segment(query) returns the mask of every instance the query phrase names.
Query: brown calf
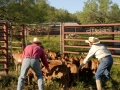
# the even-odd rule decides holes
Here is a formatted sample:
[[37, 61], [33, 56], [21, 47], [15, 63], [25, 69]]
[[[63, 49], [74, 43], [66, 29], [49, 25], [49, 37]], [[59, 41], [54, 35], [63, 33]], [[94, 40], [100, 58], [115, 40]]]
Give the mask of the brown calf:
[[97, 69], [99, 65], [99, 61], [97, 60], [91, 60], [91, 69], [93, 73], [94, 74], [95, 74]]
[[22, 60], [22, 52], [13, 52], [13, 54], [12, 54], [15, 65], [15, 69], [16, 71], [20, 71]]
[[66, 88], [68, 86], [69, 78], [69, 71], [68, 67], [59, 60], [50, 60], [49, 63], [49, 67], [51, 71], [51, 73], [46, 73], [45, 67], [43, 68], [42, 69], [42, 70], [44, 77], [47, 81], [48, 84], [51, 80], [56, 79], [60, 81], [61, 83], [59, 84], [63, 86], [62, 87]]
[[30, 68], [27, 73], [27, 81], [29, 85], [32, 83], [32, 76], [35, 80], [35, 82], [37, 82], [37, 78], [36, 73], [31, 69], [33, 68]]

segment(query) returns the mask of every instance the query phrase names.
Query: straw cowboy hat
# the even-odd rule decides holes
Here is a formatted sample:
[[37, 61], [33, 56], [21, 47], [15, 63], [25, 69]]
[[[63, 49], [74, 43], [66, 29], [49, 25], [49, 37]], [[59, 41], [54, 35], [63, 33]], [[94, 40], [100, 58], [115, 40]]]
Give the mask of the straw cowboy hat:
[[87, 43], [98, 44], [100, 43], [100, 40], [97, 38], [93, 37], [89, 37], [89, 39], [84, 41]]
[[34, 36], [33, 41], [30, 42], [34, 43], [42, 43], [36, 36], [35, 38]]

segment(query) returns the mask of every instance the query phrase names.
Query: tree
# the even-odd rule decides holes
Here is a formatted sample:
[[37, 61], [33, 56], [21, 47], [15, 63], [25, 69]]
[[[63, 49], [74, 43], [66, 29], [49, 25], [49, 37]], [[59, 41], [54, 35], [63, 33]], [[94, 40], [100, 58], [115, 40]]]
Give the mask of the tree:
[[74, 21], [74, 22], [78, 21], [75, 15], [74, 14], [70, 14], [67, 10], [60, 9], [56, 9], [55, 7], [50, 6], [47, 0], [0, 0], [0, 19], [3, 20], [11, 20], [15, 23], [19, 23], [20, 25], [20, 23], [24, 24], [28, 23], [30, 24], [32, 23], [37, 24], [45, 22], [69, 22]]
[[[117, 14], [119, 12], [119, 8], [116, 6], [118, 5], [111, 2], [113, 1], [109, 0], [86, 0], [88, 1], [84, 3], [83, 11], [82, 12], [78, 12], [76, 13], [77, 17], [82, 24], [90, 24], [95, 23], [93, 24], [100, 23], [98, 24], [103, 23], [111, 23], [111, 19], [115, 16], [112, 14], [110, 14], [114, 11], [112, 10], [115, 9]], [[114, 14], [118, 17], [119, 15]], [[115, 20], [114, 18], [114, 22], [117, 22]]]
[[108, 13], [109, 19], [108, 18], [108, 23], [119, 23], [120, 21], [120, 11], [119, 7], [116, 3], [112, 5]]

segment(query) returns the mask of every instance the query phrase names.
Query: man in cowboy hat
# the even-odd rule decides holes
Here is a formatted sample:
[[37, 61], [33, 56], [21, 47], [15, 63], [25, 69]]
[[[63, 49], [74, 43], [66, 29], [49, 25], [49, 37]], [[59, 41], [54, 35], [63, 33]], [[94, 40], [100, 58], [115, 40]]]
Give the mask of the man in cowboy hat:
[[101, 79], [101, 75], [104, 73], [107, 79], [110, 80], [111, 79], [110, 75], [110, 71], [113, 64], [113, 59], [111, 55], [111, 53], [107, 48], [107, 47], [102, 44], [100, 44], [100, 40], [97, 38], [93, 37], [89, 37], [89, 39], [84, 41], [87, 43], [89, 43], [89, 45], [91, 48], [88, 53], [88, 54], [81, 65], [80, 66], [79, 68], [83, 67], [91, 58], [95, 55], [95, 56], [100, 62], [100, 63], [97, 70], [95, 75], [96, 81], [97, 90], [102, 90]]
[[24, 82], [24, 80], [26, 76], [26, 74], [29, 68], [32, 68], [36, 74], [38, 81], [38, 86], [39, 90], [44, 90], [44, 87], [43, 78], [40, 66], [39, 57], [46, 68], [46, 69], [49, 74], [50, 70], [47, 62], [46, 56], [45, 58], [45, 54], [43, 50], [40, 46], [42, 42], [37, 38], [35, 37], [32, 42], [33, 43], [29, 45], [25, 47], [25, 48], [22, 55], [22, 63], [20, 75], [18, 79], [18, 81], [17, 90], [22, 90]]

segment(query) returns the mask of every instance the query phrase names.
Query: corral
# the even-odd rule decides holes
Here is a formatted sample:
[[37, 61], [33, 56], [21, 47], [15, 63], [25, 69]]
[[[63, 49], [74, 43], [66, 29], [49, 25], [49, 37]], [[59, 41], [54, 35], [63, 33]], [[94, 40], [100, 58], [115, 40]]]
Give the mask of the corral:
[[[112, 55], [113, 57], [118, 59], [118, 62], [120, 58], [119, 54], [120, 46], [119, 44], [120, 40], [119, 34], [120, 34], [119, 30], [120, 28], [120, 24], [104, 24], [86, 25], [75, 25], [69, 24], [71, 25], [64, 24], [56, 26], [58, 27], [57, 29], [60, 34], [59, 35], [60, 37], [58, 43], [59, 41], [59, 53], [63, 54], [68, 55], [68, 58], [65, 58], [65, 57], [61, 59], [60, 57], [60, 59], [64, 61], [64, 59], [66, 60], [69, 58], [70, 61], [71, 59], [71, 63], [68, 62], [64, 62], [65, 64], [68, 63], [68, 67], [73, 66], [76, 62], [78, 59], [69, 57], [69, 53], [70, 54], [76, 54], [80, 56], [82, 55], [86, 55], [88, 51], [89, 47], [88, 46], [84, 41], [90, 36], [95, 36], [100, 38], [101, 42], [105, 44], [109, 49], [112, 53]], [[5, 70], [6, 71], [6, 75], [9, 74], [8, 72], [11, 65], [10, 63], [12, 62], [9, 56], [10, 55], [11, 57], [11, 54], [8, 54], [13, 52], [13, 48], [14, 50], [18, 49], [22, 51], [27, 43], [28, 45], [27, 39], [29, 38], [29, 34], [26, 33], [28, 33], [24, 25], [17, 25], [11, 24], [13, 25], [6, 25], [10, 22], [2, 22], [2, 23], [1, 27], [5, 27], [0, 29], [2, 30], [0, 32], [2, 36], [2, 37], [0, 41], [2, 42], [1, 45], [1, 57], [3, 57], [3, 52], [6, 57], [4, 60], [5, 60], [5, 63], [0, 63], [6, 66], [4, 67], [2, 67], [1, 70]], [[14, 42], [12, 41], [16, 41], [12, 39], [17, 39], [18, 42]], [[38, 33], [33, 36], [39, 36], [39, 34]], [[13, 35], [11, 37], [11, 35], [10, 33], [11, 30]], [[37, 32], [37, 29], [34, 29], [34, 32]], [[50, 37], [51, 34], [48, 33], [47, 35]], [[50, 27], [48, 31], [52, 29]], [[41, 32], [40, 35], [41, 36], [43, 36]], [[73, 61], [73, 59], [76, 60], [76, 61]], [[52, 71], [54, 72], [53, 74], [57, 72]], [[16, 38], [12, 38], [15, 36]], [[12, 50], [11, 52], [11, 48], [12, 46]], [[58, 36], [58, 32], [57, 35], [55, 34], [57, 36]], [[72, 84], [74, 83], [69, 82]], [[15, 33], [17, 34], [14, 35], [14, 34]], [[57, 67], [56, 70], [58, 70]], [[72, 72], [74, 73], [75, 72], [71, 71]], [[73, 78], [72, 82], [74, 80]], [[27, 28], [28, 30], [28, 25]], [[22, 33], [17, 33], [20, 32]], [[3, 58], [1, 61], [2, 62]], [[4, 50], [3, 48], [4, 46]], [[117, 62], [116, 64], [118, 64]], [[72, 70], [72, 68], [70, 69]], [[9, 26], [11, 27], [8, 27]], [[49, 46], [50, 48], [50, 45]], [[80, 57], [79, 58], [80, 60]], [[77, 72], [77, 69], [76, 70]]]
[[[60, 37], [60, 42], [59, 40], [60, 46], [60, 53], [65, 53], [80, 54], [87, 53], [88, 49], [89, 49], [88, 45], [84, 42], [89, 36], [93, 36], [98, 37], [101, 41], [101, 42], [105, 44], [112, 53], [112, 56], [116, 58], [120, 58], [119, 54], [120, 54], [120, 33], [120, 24], [100, 24], [84, 25], [74, 24], [66, 23], [68, 24], [62, 23], [64, 24], [58, 23], [51, 24], [51, 23], [36, 25], [37, 24], [32, 24], [26, 25], [26, 26], [21, 24], [21, 25], [12, 24], [12, 22], [8, 21], [1, 20], [0, 24], [1, 26], [0, 35], [1, 33], [1, 44], [3, 47], [1, 46], [1, 56], [6, 56], [6, 60], [1, 61], [2, 64], [6, 63], [4, 67], [8, 73], [8, 62], [12, 62], [10, 61], [8, 61], [8, 59], [10, 55], [8, 57], [8, 53], [12, 53], [13, 49], [21, 48], [21, 50], [23, 50], [28, 41], [27, 42], [27, 37], [29, 37], [31, 35], [37, 36], [42, 35], [40, 36], [49, 35], [59, 35]], [[15, 39], [19, 39], [18, 40], [16, 43]], [[3, 54], [2, 52], [4, 51], [5, 53]], [[1, 70], [3, 69], [4, 70], [2, 67]], [[19, 42], [19, 47], [18, 45]], [[47, 29], [49, 30], [46, 30]], [[38, 33], [39, 32], [41, 33]]]

